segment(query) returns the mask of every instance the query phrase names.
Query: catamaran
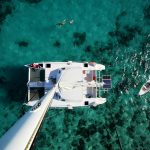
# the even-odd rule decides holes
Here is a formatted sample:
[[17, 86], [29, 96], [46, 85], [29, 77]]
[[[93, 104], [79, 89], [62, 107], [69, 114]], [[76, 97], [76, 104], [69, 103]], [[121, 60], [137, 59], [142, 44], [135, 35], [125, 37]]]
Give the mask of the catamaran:
[[140, 90], [139, 95], [143, 95], [150, 91], [150, 78], [142, 87]]
[[103, 70], [105, 70], [105, 66], [100, 64], [96, 64], [95, 62], [84, 63], [80, 63], [74, 62], [68, 61], [70, 62], [43, 62], [26, 65], [27, 66], [29, 71], [28, 80], [27, 87], [28, 85], [28, 101], [27, 105], [28, 105], [32, 106], [56, 84], [60, 77], [60, 75], [62, 75], [61, 79], [58, 84], [58, 87], [54, 95], [51, 106], [49, 107], [56, 108], [63, 107], [72, 108], [82, 106], [96, 106], [100, 104], [102, 104], [106, 102], [106, 98], [104, 98], [100, 97], [100, 90], [108, 90], [111, 86], [111, 81], [110, 76], [103, 76], [101, 80], [100, 73]]
[[11, 150], [13, 149], [18, 150], [27, 150], [31, 148], [32, 144], [37, 133], [40, 127], [45, 115], [49, 108], [65, 108], [72, 109], [76, 107], [91, 106], [96, 106], [102, 104], [106, 102], [106, 98], [101, 98], [101, 91], [108, 91], [111, 87], [111, 80], [110, 76], [106, 75], [101, 76], [101, 71], [105, 70], [105, 66], [94, 62], [79, 63], [77, 62], [67, 61], [69, 62], [42, 62], [25, 65], [28, 69], [29, 73], [28, 74], [28, 81], [27, 85], [28, 89], [28, 99], [26, 105], [32, 106], [30, 110], [25, 113], [4, 135], [0, 140], [0, 149]]

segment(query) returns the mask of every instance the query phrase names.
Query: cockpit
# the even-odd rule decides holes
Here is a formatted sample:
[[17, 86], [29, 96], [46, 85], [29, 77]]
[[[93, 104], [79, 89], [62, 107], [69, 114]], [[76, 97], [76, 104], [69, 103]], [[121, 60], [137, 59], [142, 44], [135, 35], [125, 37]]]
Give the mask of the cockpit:
[[147, 82], [145, 85], [145, 86], [148, 90], [150, 87], [150, 82]]

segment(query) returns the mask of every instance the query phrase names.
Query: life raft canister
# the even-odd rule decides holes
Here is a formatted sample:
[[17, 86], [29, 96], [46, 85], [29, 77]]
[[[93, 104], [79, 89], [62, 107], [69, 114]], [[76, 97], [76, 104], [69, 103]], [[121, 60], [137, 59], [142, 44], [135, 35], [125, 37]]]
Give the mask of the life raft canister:
[[93, 73], [93, 80], [96, 81], [96, 74], [94, 70]]

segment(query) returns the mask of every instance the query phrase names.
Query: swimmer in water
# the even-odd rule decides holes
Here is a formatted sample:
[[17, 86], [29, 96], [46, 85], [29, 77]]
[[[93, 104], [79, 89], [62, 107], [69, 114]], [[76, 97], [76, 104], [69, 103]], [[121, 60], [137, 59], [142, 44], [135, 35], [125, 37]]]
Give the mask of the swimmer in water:
[[63, 21], [56, 24], [57, 26], [61, 27], [65, 25], [66, 23], [73, 24], [74, 22], [74, 20], [70, 20], [64, 19]]
[[63, 21], [56, 24], [56, 25], [61, 27], [64, 26], [67, 22], [67, 20], [65, 18]]
[[69, 20], [69, 22], [68, 20], [69, 24], [73, 24], [74, 22], [74, 20]]

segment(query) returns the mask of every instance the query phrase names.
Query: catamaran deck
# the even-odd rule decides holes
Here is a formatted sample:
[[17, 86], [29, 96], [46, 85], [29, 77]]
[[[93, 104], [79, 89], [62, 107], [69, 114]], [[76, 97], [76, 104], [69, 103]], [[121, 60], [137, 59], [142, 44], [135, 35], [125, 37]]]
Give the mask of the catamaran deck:
[[99, 92], [101, 88], [105, 87], [106, 90], [110, 88], [111, 81], [110, 78], [103, 80], [101, 76], [100, 72], [105, 69], [105, 66], [100, 64], [92, 63], [94, 62], [88, 63], [66, 62], [42, 62], [44, 63], [39, 63], [37, 64], [41, 67], [37, 69], [29, 67], [28, 97], [28, 101], [33, 100], [31, 101], [37, 100], [39, 99], [49, 91], [58, 80], [60, 76], [61, 73], [63, 75], [62, 76], [58, 85], [58, 89], [55, 94], [53, 99], [54, 99], [52, 106], [57, 106], [60, 104], [65, 106], [70, 105], [71, 102], [74, 106], [88, 105], [90, 101], [93, 102], [95, 97], [97, 99], [102, 99], [100, 96], [100, 92]]

